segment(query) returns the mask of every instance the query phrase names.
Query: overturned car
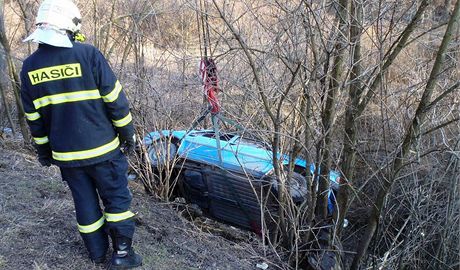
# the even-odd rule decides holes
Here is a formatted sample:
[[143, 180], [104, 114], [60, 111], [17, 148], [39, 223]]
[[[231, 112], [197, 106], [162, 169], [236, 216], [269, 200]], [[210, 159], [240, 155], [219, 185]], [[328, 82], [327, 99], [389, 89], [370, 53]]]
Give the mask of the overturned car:
[[[164, 130], [151, 132], [145, 137], [143, 142], [147, 149], [149, 159], [154, 169], [170, 164], [177, 175], [179, 196], [184, 197], [188, 203], [197, 205], [206, 216], [241, 228], [251, 230], [260, 234], [263, 226], [262, 221], [267, 221], [265, 215], [266, 209], [271, 214], [275, 215], [279, 206], [277, 202], [278, 186], [278, 179], [274, 176], [273, 153], [268, 144], [262, 141], [236, 133], [220, 133], [218, 140], [213, 130], [174, 131]], [[314, 166], [301, 159], [296, 159], [294, 172], [292, 172], [288, 186], [289, 192], [293, 202], [299, 204], [305, 200], [308, 190], [305, 175], [314, 173]], [[330, 184], [328, 209], [332, 212], [335, 202], [335, 195], [339, 187], [339, 173], [335, 171], [330, 171], [329, 176]], [[283, 166], [288, 166], [289, 158], [278, 154]]]

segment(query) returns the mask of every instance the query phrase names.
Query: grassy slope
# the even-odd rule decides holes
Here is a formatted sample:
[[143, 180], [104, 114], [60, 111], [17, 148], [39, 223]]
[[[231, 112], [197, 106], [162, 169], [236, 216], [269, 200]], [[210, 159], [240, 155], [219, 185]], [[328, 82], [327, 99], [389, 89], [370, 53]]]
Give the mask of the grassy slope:
[[[33, 156], [6, 149], [0, 148], [0, 269], [102, 269], [91, 264], [87, 258], [86, 251], [77, 231], [72, 199], [69, 191], [64, 182], [60, 180], [59, 170], [55, 167], [47, 168], [40, 167]], [[217, 236], [202, 232], [189, 222], [180, 216], [167, 205], [158, 203], [147, 197], [137, 185], [131, 185], [134, 196], [132, 211], [138, 211], [136, 236], [134, 240], [136, 249], [144, 258], [144, 266], [140, 269], [254, 269], [257, 256], [249, 244], [232, 242]]]

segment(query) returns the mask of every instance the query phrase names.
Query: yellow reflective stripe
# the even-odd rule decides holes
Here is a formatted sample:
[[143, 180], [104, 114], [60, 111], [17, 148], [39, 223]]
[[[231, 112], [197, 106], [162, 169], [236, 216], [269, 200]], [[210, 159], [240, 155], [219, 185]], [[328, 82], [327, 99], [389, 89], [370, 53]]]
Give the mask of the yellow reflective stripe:
[[34, 137], [33, 140], [34, 140], [36, 144], [41, 145], [45, 144], [49, 142], [49, 140], [47, 136], [38, 138]]
[[118, 137], [117, 136], [114, 140], [109, 143], [96, 148], [82, 151], [68, 152], [54, 152], [53, 150], [52, 154], [54, 159], [60, 161], [71, 161], [88, 159], [97, 157], [101, 156], [118, 148], [120, 144]]
[[130, 211], [125, 211], [127, 212], [113, 214], [111, 213], [105, 213], [105, 215], [107, 222], [119, 222], [130, 218], [136, 215]]
[[33, 112], [35, 113], [25, 113], [25, 117], [26, 115], [27, 120], [32, 121], [38, 120], [41, 117], [39, 113], [37, 112]]
[[123, 127], [127, 125], [132, 121], [132, 117], [131, 113], [127, 113], [129, 114], [125, 117], [119, 120], [112, 120], [113, 123], [115, 127]]
[[101, 98], [100, 94], [98, 90], [85, 90], [83, 91], [79, 91], [59, 94], [46, 96], [35, 100], [33, 102], [36, 109], [47, 106], [51, 104], [56, 105], [54, 104], [58, 104], [81, 101], [97, 99]]
[[81, 65], [78, 63], [73, 63], [71, 64], [61, 65], [48, 67], [28, 72], [29, 79], [32, 85], [36, 85], [42, 83], [52, 81], [73, 78], [82, 77]]
[[107, 95], [102, 97], [104, 101], [104, 102], [109, 103], [114, 101], [118, 99], [118, 97], [122, 90], [122, 86], [118, 80], [117, 80], [115, 84], [115, 86], [113, 90]]
[[92, 233], [96, 231], [103, 226], [105, 221], [105, 217], [103, 215], [99, 220], [89, 225], [82, 225], [78, 224], [78, 230], [82, 233], [87, 234]]

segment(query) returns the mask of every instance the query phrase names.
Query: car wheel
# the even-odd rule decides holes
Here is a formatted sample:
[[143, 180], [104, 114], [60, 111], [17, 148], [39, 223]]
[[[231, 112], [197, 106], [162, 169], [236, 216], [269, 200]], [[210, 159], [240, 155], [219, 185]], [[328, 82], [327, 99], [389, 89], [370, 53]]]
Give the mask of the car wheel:
[[170, 138], [162, 138], [153, 142], [148, 148], [148, 154], [151, 164], [156, 167], [161, 167], [169, 165], [171, 161], [173, 161], [177, 154], [178, 148], [177, 144]]
[[[295, 172], [292, 173], [290, 184], [285, 187], [288, 189], [292, 199], [295, 203], [302, 203], [308, 193], [308, 190], [305, 178], [302, 174]], [[278, 181], [274, 177], [272, 181], [272, 186], [277, 195], [278, 192]]]
[[[279, 203], [279, 184], [277, 179], [271, 173], [270, 178], [270, 190], [268, 190], [264, 216], [264, 221], [266, 225], [266, 235], [270, 241], [275, 242], [279, 240], [278, 228], [279, 224], [279, 213], [278, 211], [280, 206]], [[300, 173], [296, 172], [292, 172], [291, 179], [289, 185], [286, 185], [286, 191], [288, 191], [293, 203], [297, 205], [302, 204], [305, 200], [308, 194], [308, 190], [306, 181], [305, 176]]]
[[308, 192], [307, 184], [304, 176], [299, 173], [295, 172], [293, 172], [290, 184], [290, 192], [291, 196], [295, 202], [301, 203], [304, 199]]

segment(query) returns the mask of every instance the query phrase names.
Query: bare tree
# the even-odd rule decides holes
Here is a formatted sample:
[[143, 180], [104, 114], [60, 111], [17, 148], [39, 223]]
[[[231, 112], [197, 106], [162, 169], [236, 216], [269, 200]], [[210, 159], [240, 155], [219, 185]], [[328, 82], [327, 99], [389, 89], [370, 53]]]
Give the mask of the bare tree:
[[437, 53], [436, 58], [424, 91], [410, 126], [406, 130], [401, 146], [393, 162], [388, 179], [383, 182], [382, 186], [379, 190], [374, 206], [373, 206], [366, 230], [358, 247], [358, 251], [353, 261], [351, 269], [358, 269], [360, 260], [366, 251], [373, 236], [379, 221], [381, 211], [384, 206], [384, 202], [392, 186], [397, 179], [400, 173], [402, 168], [406, 165], [406, 161], [410, 151], [411, 146], [418, 140], [422, 134], [421, 128], [425, 118], [430, 108], [453, 91], [459, 86], [455, 85], [444, 92], [437, 98], [432, 101], [432, 96], [442, 68], [447, 50], [453, 35], [455, 28], [460, 16], [460, 1], [457, 1], [445, 32], [444, 37]]
[[[13, 91], [15, 102], [16, 102], [18, 119], [21, 131], [24, 137], [27, 138], [28, 130], [25, 120], [25, 116], [24, 111], [22, 104], [20, 100], [20, 85], [19, 78], [15, 63], [12, 56], [11, 51], [10, 45], [6, 35], [5, 27], [4, 22], [4, 4], [2, 0], [0, 3], [0, 44], [2, 45], [6, 60], [8, 69], [8, 76], [10, 80]], [[2, 86], [2, 99], [4, 100], [5, 106], [10, 123], [14, 130], [14, 126], [12, 123], [10, 112], [8, 112], [8, 107], [6, 97]]]
[[[459, 210], [459, 126], [458, 73], [458, 34], [453, 27], [459, 5], [447, 0], [431, 1], [426, 0], [400, 1], [317, 0], [311, 1], [187, 0], [159, 1], [93, 0], [80, 5], [84, 17], [83, 32], [106, 55], [129, 96], [139, 136], [143, 137], [146, 131], [168, 129], [187, 129], [202, 110], [202, 87], [197, 68], [205, 47], [218, 63], [223, 113], [245, 128], [245, 133], [252, 133], [271, 143], [273, 151], [274, 178], [278, 179], [280, 208], [264, 217], [273, 222], [278, 234], [261, 240], [283, 269], [305, 269], [314, 253], [319, 266], [324, 255], [332, 253], [342, 257], [346, 269], [351, 263], [353, 251], [358, 250], [353, 267], [399, 268], [415, 263], [413, 268], [454, 269], [458, 260]], [[31, 11], [39, 2], [19, 0], [0, 3], [12, 12], [6, 13], [17, 25], [0, 29], [1, 44], [5, 47], [5, 66], [14, 91], [8, 91], [5, 83], [0, 90], [9, 125], [14, 126], [23, 116], [13, 116], [19, 106], [16, 64], [30, 53], [30, 48], [20, 44], [16, 37], [30, 33], [32, 24]], [[177, 181], [165, 166], [161, 175], [155, 175], [144, 152], [133, 167], [142, 175], [144, 187], [158, 198], [168, 200], [171, 194], [170, 185]], [[328, 205], [330, 169], [340, 172], [342, 181], [332, 218]], [[291, 201], [290, 184], [301, 174], [309, 192], [302, 204]], [[294, 160], [299, 157], [316, 165], [314, 173], [296, 166]], [[351, 225], [343, 229], [344, 218], [349, 219]], [[328, 232], [326, 242], [319, 231]], [[201, 34], [207, 31], [206, 46]]]

